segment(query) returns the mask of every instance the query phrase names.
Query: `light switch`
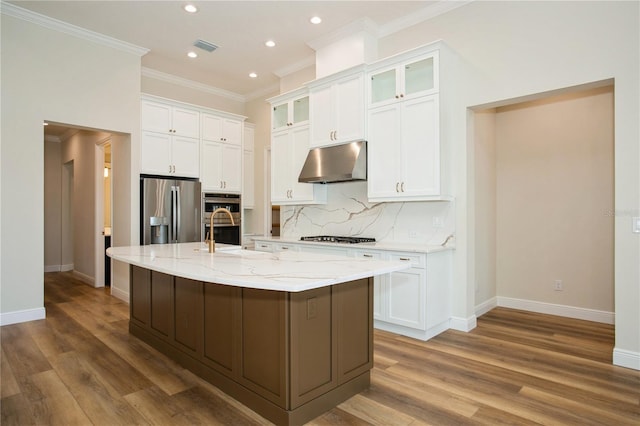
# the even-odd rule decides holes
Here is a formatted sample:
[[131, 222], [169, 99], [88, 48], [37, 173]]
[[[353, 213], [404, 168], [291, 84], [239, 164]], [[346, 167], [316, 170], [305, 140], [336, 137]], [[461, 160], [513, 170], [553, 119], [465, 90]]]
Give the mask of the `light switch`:
[[633, 219], [632, 217], [633, 225], [633, 232], [636, 233], [640, 233], [640, 217], [634, 217]]

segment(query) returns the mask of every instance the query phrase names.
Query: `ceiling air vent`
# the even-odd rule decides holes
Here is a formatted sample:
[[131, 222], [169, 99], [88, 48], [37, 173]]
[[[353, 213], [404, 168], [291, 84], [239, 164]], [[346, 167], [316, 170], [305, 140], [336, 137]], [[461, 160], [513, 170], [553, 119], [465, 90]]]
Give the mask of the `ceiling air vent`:
[[212, 52], [218, 48], [219, 47], [209, 42], [200, 39], [196, 41], [195, 41], [193, 45], [198, 48], [199, 48], [208, 52]]

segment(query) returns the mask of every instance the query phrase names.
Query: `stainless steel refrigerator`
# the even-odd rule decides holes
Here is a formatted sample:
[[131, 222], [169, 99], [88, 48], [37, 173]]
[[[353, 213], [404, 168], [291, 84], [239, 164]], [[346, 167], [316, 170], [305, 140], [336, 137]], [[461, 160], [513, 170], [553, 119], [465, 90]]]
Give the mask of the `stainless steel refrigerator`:
[[163, 178], [147, 176], [141, 176], [140, 181], [141, 206], [140, 227], [140, 240], [142, 245], [155, 244], [176, 243], [200, 241], [201, 231], [201, 185], [199, 181], [192, 179]]

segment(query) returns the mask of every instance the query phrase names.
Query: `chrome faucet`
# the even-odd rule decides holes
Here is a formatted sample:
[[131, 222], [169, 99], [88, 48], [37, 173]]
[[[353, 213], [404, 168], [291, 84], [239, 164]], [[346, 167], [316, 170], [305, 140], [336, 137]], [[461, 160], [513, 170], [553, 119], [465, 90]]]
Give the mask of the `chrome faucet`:
[[214, 216], [219, 212], [226, 212], [231, 220], [231, 224], [235, 226], [235, 224], [232, 213], [228, 209], [220, 207], [216, 209], [211, 213], [210, 220], [210, 238], [208, 241], [209, 253], [215, 253], [214, 226]]

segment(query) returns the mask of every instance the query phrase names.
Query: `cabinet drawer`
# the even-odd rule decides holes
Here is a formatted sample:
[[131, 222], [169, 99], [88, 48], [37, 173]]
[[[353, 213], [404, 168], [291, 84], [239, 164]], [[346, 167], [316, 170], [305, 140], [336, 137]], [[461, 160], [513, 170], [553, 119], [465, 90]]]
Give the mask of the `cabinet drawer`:
[[400, 261], [411, 262], [412, 267], [417, 268], [426, 268], [426, 256], [422, 254], [411, 253], [397, 252], [393, 252], [388, 254], [391, 261]]
[[274, 245], [274, 252], [287, 251], [300, 251], [300, 247], [296, 245], [292, 244], [289, 244], [277, 243], [275, 244]]
[[273, 252], [273, 243], [267, 242], [256, 241], [255, 244], [255, 250], [258, 251], [269, 252]]
[[352, 256], [358, 258], [380, 259], [384, 258], [383, 257], [383, 252], [379, 251], [354, 250], [352, 252]]

